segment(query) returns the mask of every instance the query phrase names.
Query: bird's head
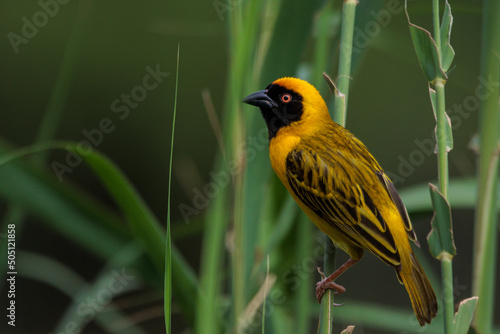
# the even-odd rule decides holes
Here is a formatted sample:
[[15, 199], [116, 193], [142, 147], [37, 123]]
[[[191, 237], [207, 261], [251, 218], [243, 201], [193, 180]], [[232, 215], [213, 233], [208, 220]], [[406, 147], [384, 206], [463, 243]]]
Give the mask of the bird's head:
[[270, 140], [276, 136], [279, 131], [286, 128], [293, 131], [294, 135], [300, 136], [301, 132], [310, 133], [327, 121], [331, 121], [326, 104], [317, 90], [309, 83], [301, 79], [286, 77], [277, 80], [267, 86], [265, 90], [258, 91], [244, 98], [242, 102], [259, 107], [266, 122], [268, 128]]

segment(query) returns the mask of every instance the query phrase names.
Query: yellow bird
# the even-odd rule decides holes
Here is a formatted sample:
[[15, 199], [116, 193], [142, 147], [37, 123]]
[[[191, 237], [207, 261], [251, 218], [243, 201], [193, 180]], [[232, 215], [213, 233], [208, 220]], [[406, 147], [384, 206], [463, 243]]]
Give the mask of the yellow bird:
[[415, 315], [421, 326], [435, 318], [437, 311], [437, 303], [434, 291], [410, 244], [410, 240], [419, 245], [404, 205], [392, 183], [365, 145], [347, 130], [332, 120], [325, 103], [318, 91], [308, 82], [294, 78], [281, 78], [268, 85], [265, 90], [256, 92], [243, 99], [244, 103], [259, 107], [268, 128], [270, 161], [275, 172], [300, 207], [320, 230], [329, 236], [335, 245], [347, 253], [351, 258], [329, 276], [316, 284], [316, 295], [319, 302], [326, 289], [332, 289], [338, 294], [345, 292], [345, 288], [333, 281], [361, 258], [365, 249], [371, 252], [387, 264], [395, 268], [398, 279], [407, 289]]

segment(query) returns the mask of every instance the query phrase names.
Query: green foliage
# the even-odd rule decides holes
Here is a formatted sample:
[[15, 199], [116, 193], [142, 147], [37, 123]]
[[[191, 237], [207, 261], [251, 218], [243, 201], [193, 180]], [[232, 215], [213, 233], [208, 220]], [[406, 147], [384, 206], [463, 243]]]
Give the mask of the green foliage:
[[[446, 151], [448, 152], [452, 150], [453, 148], [453, 137], [452, 130], [451, 121], [448, 115], [446, 113], [445, 116], [445, 135]], [[436, 112], [437, 109], [436, 104], [436, 91], [431, 88], [429, 88], [429, 93], [431, 101], [432, 108], [436, 122], [438, 116]], [[437, 139], [437, 126], [435, 130], [436, 137]], [[437, 145], [435, 151], [438, 152], [438, 150]]]
[[440, 59], [436, 43], [428, 31], [420, 27], [410, 23], [410, 31], [419, 63], [428, 81], [432, 83], [438, 78], [447, 79], [446, 74], [442, 70], [440, 64]]
[[452, 333], [453, 327], [453, 313], [454, 301], [452, 277], [452, 259], [455, 254], [455, 248], [453, 240], [453, 230], [451, 220], [451, 210], [447, 201], [448, 195], [448, 153], [453, 147], [451, 123], [445, 109], [445, 85], [448, 78], [445, 73], [453, 61], [454, 52], [450, 44], [452, 18], [450, 5], [447, 3], [441, 26], [439, 22], [440, 12], [439, 0], [433, 0], [433, 12], [434, 36], [428, 31], [411, 23], [407, 8], [407, 4], [405, 0], [405, 10], [415, 50], [421, 67], [430, 85], [434, 85], [436, 89], [428, 88], [434, 115], [436, 119], [436, 135], [437, 143], [435, 152], [439, 155], [437, 167], [439, 180], [439, 192], [436, 186], [430, 185], [430, 189], [434, 212], [432, 223], [432, 229], [428, 237], [430, 251], [432, 255], [441, 261], [445, 320], [444, 331], [448, 334]]
[[455, 53], [451, 45], [451, 30], [453, 19], [451, 12], [451, 7], [446, 0], [445, 9], [439, 30], [433, 39], [431, 32], [421, 27], [411, 23], [407, 8], [407, 3], [405, 0], [405, 8], [413, 43], [419, 63], [429, 83], [434, 83], [437, 78], [447, 80], [446, 72], [448, 71], [452, 63]]
[[453, 334], [464, 334], [468, 333], [469, 329], [475, 309], [477, 303], [478, 297], [472, 297], [461, 301], [459, 305], [458, 310], [455, 315], [454, 319]]
[[[500, 167], [500, 134], [498, 130], [500, 126], [500, 107], [499, 103], [500, 93], [500, 88], [498, 85], [492, 89], [491, 93], [483, 102], [480, 107], [479, 142], [477, 202], [475, 224], [473, 274], [473, 293], [478, 296], [477, 310], [473, 322], [473, 328], [479, 333], [489, 333], [493, 332], [494, 315], [499, 313], [494, 311], [494, 291], [498, 289], [498, 278], [496, 278], [495, 264], [498, 254], [498, 230], [499, 222], [498, 215], [500, 208], [497, 191], [499, 184], [498, 171]], [[489, 0], [483, 2], [483, 18], [481, 56], [481, 76], [490, 78], [496, 82], [500, 82], [500, 59], [498, 55], [500, 51], [500, 5], [498, 1]]]
[[441, 44], [439, 49], [441, 53], [441, 68], [445, 73], [449, 70], [455, 56], [455, 52], [451, 45], [451, 30], [452, 26], [453, 18], [451, 11], [451, 7], [447, 0], [445, 2], [445, 8], [441, 24], [440, 32], [440, 36]]
[[453, 232], [451, 214], [451, 210], [450, 206], [446, 200], [434, 185], [430, 184], [429, 187], [433, 206], [434, 216], [431, 223], [432, 229], [428, 236], [428, 241], [431, 254], [436, 258], [439, 259], [446, 257], [450, 259], [455, 255], [456, 251], [453, 238]]

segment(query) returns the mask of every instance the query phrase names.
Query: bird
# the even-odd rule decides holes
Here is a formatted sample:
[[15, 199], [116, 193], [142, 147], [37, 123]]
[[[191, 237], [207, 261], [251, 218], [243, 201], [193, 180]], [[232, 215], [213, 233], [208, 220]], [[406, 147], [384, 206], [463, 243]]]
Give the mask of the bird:
[[416, 317], [421, 327], [435, 318], [437, 311], [437, 299], [431, 284], [410, 245], [410, 240], [420, 247], [406, 209], [394, 185], [364, 144], [345, 128], [332, 120], [325, 102], [315, 87], [306, 81], [291, 77], [284, 77], [274, 81], [264, 89], [248, 95], [242, 102], [259, 108], [267, 126], [269, 141], [269, 154], [272, 167], [278, 177], [299, 206], [316, 226], [331, 239], [335, 246], [346, 252], [350, 258], [330, 275], [316, 284], [316, 296], [319, 303], [327, 289], [333, 289], [335, 294], [345, 293], [346, 289], [334, 281], [343, 273], [359, 261], [366, 250], [372, 253], [388, 265], [394, 268], [398, 279], [406, 288]]

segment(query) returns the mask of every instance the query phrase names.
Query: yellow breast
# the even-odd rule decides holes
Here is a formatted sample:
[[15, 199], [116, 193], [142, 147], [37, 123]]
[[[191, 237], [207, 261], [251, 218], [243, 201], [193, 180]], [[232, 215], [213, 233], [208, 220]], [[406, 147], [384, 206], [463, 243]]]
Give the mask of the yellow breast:
[[286, 170], [286, 158], [288, 154], [300, 144], [301, 140], [300, 136], [292, 135], [292, 129], [283, 128], [279, 131], [277, 136], [271, 139], [269, 149], [271, 164], [275, 172], [296, 202], [311, 220], [321, 231], [329, 236], [336, 245], [354, 257], [357, 258], [361, 256], [357, 251], [344, 242], [343, 238], [337, 238], [337, 234], [334, 230], [331, 224], [328, 223], [315, 214], [312, 210], [297, 197], [289, 185]]
[[284, 185], [290, 190], [286, 174], [286, 158], [290, 151], [291, 151], [297, 147], [301, 140], [300, 137], [291, 135], [281, 135], [279, 132], [278, 135], [271, 139], [269, 147], [269, 152], [270, 156], [271, 164], [275, 172], [278, 176]]

